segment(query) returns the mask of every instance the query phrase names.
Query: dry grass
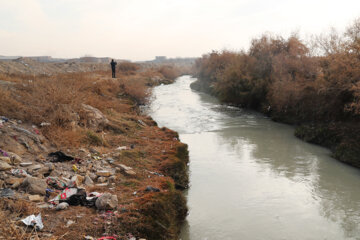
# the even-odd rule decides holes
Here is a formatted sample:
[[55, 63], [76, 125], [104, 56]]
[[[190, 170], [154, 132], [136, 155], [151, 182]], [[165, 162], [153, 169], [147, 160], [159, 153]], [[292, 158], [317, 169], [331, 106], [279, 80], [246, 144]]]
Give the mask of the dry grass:
[[61, 145], [79, 146], [82, 138], [89, 136], [77, 127], [85, 126], [87, 120], [82, 107], [83, 103], [90, 105], [109, 115], [115, 112], [121, 113], [133, 111], [133, 104], [129, 101], [134, 101], [138, 104], [145, 104], [149, 93], [147, 85], [148, 80], [141, 76], [134, 75], [120, 80], [116, 79], [109, 79], [105, 77], [100, 72], [96, 74], [92, 73], [83, 73], [61, 74], [53, 76], [43, 76], [3, 75], [3, 79], [18, 83], [8, 88], [0, 88], [0, 115], [6, 116], [34, 124], [39, 125], [43, 122], [51, 123], [51, 126], [43, 128], [43, 134], [49, 139]]

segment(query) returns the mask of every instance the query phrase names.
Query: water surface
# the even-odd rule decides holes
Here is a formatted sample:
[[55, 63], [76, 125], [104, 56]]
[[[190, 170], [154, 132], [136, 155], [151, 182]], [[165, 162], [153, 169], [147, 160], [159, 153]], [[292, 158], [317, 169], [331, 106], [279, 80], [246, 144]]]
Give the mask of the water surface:
[[189, 86], [194, 79], [188, 76], [182, 76], [173, 84], [156, 87], [153, 92], [153, 99], [149, 113], [160, 126], [165, 126], [179, 132], [181, 141], [189, 144], [190, 158], [190, 189], [185, 193], [188, 200], [189, 215], [181, 233], [181, 240], [243, 240], [316, 239], [360, 239], [360, 170], [341, 163], [330, 157], [329, 149], [306, 143], [294, 137], [294, 129], [290, 126], [273, 122], [261, 114], [220, 104], [214, 97], [191, 90]]

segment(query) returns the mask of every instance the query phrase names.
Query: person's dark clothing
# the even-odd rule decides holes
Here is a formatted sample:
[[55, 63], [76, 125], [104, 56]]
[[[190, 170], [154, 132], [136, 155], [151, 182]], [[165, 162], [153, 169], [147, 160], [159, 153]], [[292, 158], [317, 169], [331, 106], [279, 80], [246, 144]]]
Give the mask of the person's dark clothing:
[[117, 61], [116, 63], [113, 59], [110, 64], [111, 65], [112, 73], [112, 78], [115, 78], [115, 71], [117, 63]]

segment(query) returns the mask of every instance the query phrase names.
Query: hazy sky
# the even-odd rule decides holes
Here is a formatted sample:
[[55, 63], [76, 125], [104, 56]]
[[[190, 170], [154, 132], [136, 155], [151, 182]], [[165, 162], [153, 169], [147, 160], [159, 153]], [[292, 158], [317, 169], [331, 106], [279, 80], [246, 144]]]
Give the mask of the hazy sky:
[[136, 60], [152, 59], [156, 55], [165, 55], [169, 57], [196, 57], [213, 50], [229, 49], [236, 50], [248, 47], [251, 38], [256, 37], [265, 32], [269, 32], [286, 36], [294, 31], [299, 31], [302, 37], [327, 31], [330, 27], [334, 27], [341, 31], [360, 15], [360, 0], [209, 0], [0, 0], [0, 55], [50, 55], [54, 57], [106, 56], [117, 58]]

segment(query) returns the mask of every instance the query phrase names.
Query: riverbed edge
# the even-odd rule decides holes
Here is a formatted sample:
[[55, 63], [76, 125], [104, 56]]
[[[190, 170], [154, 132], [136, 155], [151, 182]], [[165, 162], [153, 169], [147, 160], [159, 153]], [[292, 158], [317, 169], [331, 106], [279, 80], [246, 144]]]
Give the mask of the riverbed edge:
[[[357, 128], [355, 123], [347, 122], [331, 122], [325, 123], [319, 122], [305, 123], [286, 115], [273, 114], [273, 112], [263, 109], [259, 110], [255, 109], [255, 110], [264, 114], [269, 117], [273, 121], [295, 126], [294, 136], [306, 142], [322, 146], [330, 149], [332, 153], [332, 157], [339, 161], [357, 168], [360, 168], [360, 145], [358, 139], [360, 135], [360, 130]], [[198, 79], [190, 84], [191, 89], [209, 94], [213, 96], [217, 97], [210, 86], [209, 86]]]

